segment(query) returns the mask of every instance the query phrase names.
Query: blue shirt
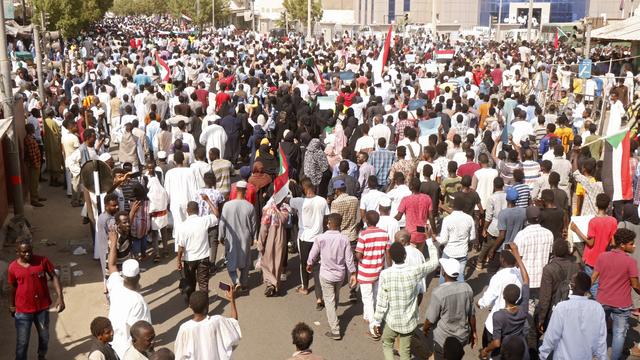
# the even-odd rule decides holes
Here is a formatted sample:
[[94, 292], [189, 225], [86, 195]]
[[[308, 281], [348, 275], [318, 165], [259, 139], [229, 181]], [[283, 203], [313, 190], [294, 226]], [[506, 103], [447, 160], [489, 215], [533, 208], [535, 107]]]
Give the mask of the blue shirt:
[[607, 334], [604, 310], [599, 303], [582, 296], [570, 295], [568, 300], [559, 302], [554, 309], [548, 326], [545, 332], [543, 343], [539, 350], [539, 356], [541, 360], [546, 360], [553, 350], [553, 360], [592, 359], [603, 360], [607, 359]]
[[388, 176], [390, 169], [394, 161], [396, 156], [394, 152], [386, 149], [380, 148], [370, 154], [368, 161], [375, 169], [375, 174], [378, 180], [378, 186], [383, 187], [387, 185], [389, 181]]

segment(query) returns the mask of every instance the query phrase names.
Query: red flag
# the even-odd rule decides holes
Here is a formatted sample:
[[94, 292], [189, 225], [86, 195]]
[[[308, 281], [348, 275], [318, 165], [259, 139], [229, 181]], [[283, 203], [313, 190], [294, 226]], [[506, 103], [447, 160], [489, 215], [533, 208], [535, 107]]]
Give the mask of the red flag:
[[384, 71], [388, 58], [389, 54], [391, 37], [392, 31], [392, 25], [390, 25], [388, 31], [383, 48], [377, 58], [372, 65], [372, 70], [374, 78], [374, 85], [382, 83], [383, 79], [382, 75], [383, 75]]
[[555, 35], [554, 44], [554, 48], [557, 50], [559, 47], [559, 33], [557, 28]]
[[169, 67], [165, 61], [160, 57], [158, 53], [156, 53], [156, 62], [158, 66], [159, 70], [160, 79], [164, 82], [168, 81], [170, 77], [170, 71]]

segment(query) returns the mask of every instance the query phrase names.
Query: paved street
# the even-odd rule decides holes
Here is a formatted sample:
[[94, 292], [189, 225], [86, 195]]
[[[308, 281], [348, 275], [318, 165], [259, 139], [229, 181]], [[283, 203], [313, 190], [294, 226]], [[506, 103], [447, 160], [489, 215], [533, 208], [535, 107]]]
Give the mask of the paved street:
[[[301, 296], [294, 292], [298, 282], [297, 267], [298, 259], [296, 254], [290, 258], [289, 267], [293, 271], [285, 285], [287, 296], [272, 298], [264, 298], [259, 273], [253, 272], [250, 277], [251, 293], [238, 299], [239, 320], [242, 328], [243, 338], [233, 357], [238, 360], [259, 359], [285, 359], [295, 350], [290, 340], [290, 331], [298, 321], [304, 321], [312, 326], [316, 333], [313, 350], [328, 359], [382, 359], [381, 344], [366, 338], [366, 325], [361, 317], [362, 307], [360, 303], [349, 305], [347, 288], [343, 288], [339, 311], [341, 323], [345, 335], [342, 341], [337, 342], [324, 337], [327, 326], [325, 311], [316, 311], [313, 296]], [[51, 333], [49, 359], [85, 359], [90, 345], [89, 325], [94, 316], [107, 315], [107, 307], [100, 278], [99, 265], [90, 255], [73, 256], [66, 243], [73, 244], [71, 250], [80, 244], [89, 250], [88, 224], [82, 226], [78, 208], [71, 208], [61, 189], [44, 186], [44, 195], [49, 199], [46, 206], [35, 210], [27, 206], [27, 215], [35, 227], [34, 237], [35, 253], [48, 256], [56, 265], [73, 264], [72, 271], [82, 271], [82, 275], [74, 277], [74, 284], [64, 289], [67, 308], [59, 317], [55, 312], [51, 313]], [[168, 347], [172, 349], [179, 325], [190, 317], [190, 313], [177, 289], [178, 275], [175, 269], [174, 255], [157, 265], [149, 259], [141, 265], [147, 269], [142, 275], [142, 292], [151, 308], [153, 324], [157, 335], [155, 348]], [[0, 327], [4, 330], [0, 338], [0, 354], [14, 354], [15, 334], [12, 320], [6, 310], [7, 300], [5, 295], [1, 300]], [[210, 280], [212, 291], [210, 314], [219, 314], [226, 311], [226, 302], [219, 297], [218, 281], [229, 281], [225, 271]], [[468, 280], [477, 296], [489, 279], [489, 275], [483, 273]], [[2, 260], [13, 260], [13, 248], [4, 247], [0, 255]], [[478, 311], [477, 321], [480, 331], [488, 311]], [[30, 356], [35, 356], [37, 339], [34, 329], [31, 341]], [[477, 350], [467, 349], [466, 359], [477, 359]], [[638, 333], [633, 329], [628, 339], [638, 341]], [[40, 242], [45, 239], [56, 246], [46, 246]], [[421, 311], [423, 315], [426, 304], [422, 303]], [[637, 322], [632, 320], [632, 324], [637, 330]], [[429, 288], [437, 284], [435, 279]], [[4, 360], [12, 356], [0, 356]]]

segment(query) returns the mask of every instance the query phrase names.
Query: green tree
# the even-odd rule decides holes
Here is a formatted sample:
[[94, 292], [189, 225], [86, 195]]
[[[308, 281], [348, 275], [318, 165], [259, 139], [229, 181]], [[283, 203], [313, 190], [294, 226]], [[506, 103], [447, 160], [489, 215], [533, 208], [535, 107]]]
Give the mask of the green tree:
[[[288, 18], [288, 22], [299, 21], [302, 26], [306, 28], [307, 22], [307, 15], [308, 5], [307, 0], [283, 0], [283, 7], [285, 8]], [[312, 26], [322, 18], [323, 12], [321, 1], [310, 0], [308, 1], [312, 1], [311, 16]], [[284, 25], [284, 12], [282, 16], [280, 22]]]
[[72, 37], [78, 35], [82, 30], [87, 28], [93, 23], [101, 19], [108, 10], [113, 4], [113, 0], [34, 0], [33, 4], [36, 10], [34, 13], [36, 17], [33, 21], [39, 24], [39, 13], [43, 10], [49, 19], [47, 27], [48, 30], [60, 30], [65, 37]]

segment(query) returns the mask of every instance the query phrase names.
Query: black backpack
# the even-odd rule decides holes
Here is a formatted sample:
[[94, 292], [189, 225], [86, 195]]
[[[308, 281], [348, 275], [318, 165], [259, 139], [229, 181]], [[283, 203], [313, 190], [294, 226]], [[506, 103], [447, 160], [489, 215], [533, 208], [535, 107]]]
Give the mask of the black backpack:
[[569, 295], [570, 289], [570, 283], [572, 278], [576, 273], [580, 271], [579, 265], [574, 263], [569, 268], [568, 274], [559, 263], [553, 262], [560, 270], [561, 277], [560, 282], [552, 296], [551, 302], [551, 306], [550, 313], [556, 304], [562, 301], [567, 300]]

